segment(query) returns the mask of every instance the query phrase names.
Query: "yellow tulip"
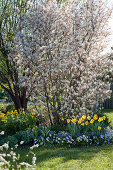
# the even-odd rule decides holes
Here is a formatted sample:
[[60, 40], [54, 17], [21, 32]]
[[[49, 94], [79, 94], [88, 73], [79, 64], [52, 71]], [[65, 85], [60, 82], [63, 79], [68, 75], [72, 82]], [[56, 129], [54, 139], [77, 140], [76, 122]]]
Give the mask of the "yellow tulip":
[[90, 123], [94, 123], [94, 119], [92, 119], [91, 118]]
[[33, 115], [37, 114], [33, 112], [32, 115]]
[[25, 111], [21, 112], [24, 114], [25, 114]]
[[91, 117], [89, 116], [86, 118], [89, 120], [91, 120]]
[[83, 126], [84, 126], [84, 123], [80, 124]]
[[98, 126], [98, 130], [101, 130], [101, 128], [102, 127]]
[[98, 118], [98, 115], [96, 113], [93, 118], [95, 120], [99, 119]]
[[67, 119], [67, 123], [70, 123], [71, 120], [69, 119]]
[[73, 119], [71, 120], [73, 123], [77, 121], [77, 119]]
[[61, 120], [64, 121], [64, 120], [63, 116]]
[[99, 122], [103, 121], [103, 118], [101, 116], [98, 120]]
[[107, 119], [106, 118], [106, 116], [103, 116], [103, 120]]
[[108, 118], [108, 123], [110, 123], [110, 120]]
[[87, 121], [86, 120], [85, 125], [88, 125], [90, 123]]

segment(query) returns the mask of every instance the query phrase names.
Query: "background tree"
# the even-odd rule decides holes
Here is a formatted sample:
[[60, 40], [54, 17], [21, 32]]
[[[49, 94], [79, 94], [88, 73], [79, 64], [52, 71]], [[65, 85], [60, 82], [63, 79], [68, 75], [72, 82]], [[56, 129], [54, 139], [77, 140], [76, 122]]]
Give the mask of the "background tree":
[[22, 17], [21, 30], [17, 32], [14, 41], [14, 47], [9, 55], [17, 65], [21, 86], [26, 87], [27, 91], [27, 95], [32, 97], [32, 100], [38, 99], [38, 104], [43, 103], [47, 108], [51, 121], [51, 111], [55, 123], [59, 122], [61, 117], [78, 115], [90, 113], [90, 109], [92, 104], [101, 99], [102, 101], [109, 96], [111, 92], [110, 89], [109, 77], [108, 72], [110, 72], [113, 64], [109, 55], [103, 55], [102, 52], [107, 45], [107, 40], [106, 38], [109, 34], [107, 27], [108, 20], [111, 14], [111, 11], [106, 9], [102, 1], [88, 0], [84, 3], [75, 3], [75, 1], [70, 0], [68, 4], [62, 3], [58, 5], [56, 1], [42, 1], [38, 6], [36, 10], [31, 10]]
[[20, 29], [19, 27], [21, 20], [21, 16], [26, 12], [27, 8], [27, 0], [1, 0], [0, 3], [0, 86], [6, 91], [7, 91], [11, 98], [14, 103], [15, 107], [17, 110], [21, 108], [21, 107], [25, 109], [27, 108], [27, 103], [28, 99], [26, 97], [26, 90], [23, 86], [23, 88], [20, 87], [20, 83], [18, 77], [18, 73], [17, 69], [16, 64], [13, 60], [9, 60], [8, 55], [10, 50], [9, 45], [10, 44], [12, 44], [14, 36], [15, 31]]

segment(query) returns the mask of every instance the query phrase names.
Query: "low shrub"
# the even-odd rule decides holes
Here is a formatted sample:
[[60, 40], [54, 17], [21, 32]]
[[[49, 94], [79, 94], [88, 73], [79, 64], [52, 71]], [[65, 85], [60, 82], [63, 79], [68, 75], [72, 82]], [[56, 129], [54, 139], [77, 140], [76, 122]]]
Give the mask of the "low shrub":
[[[33, 142], [33, 140], [35, 137], [35, 135], [33, 135], [33, 131], [32, 130], [32, 135], [29, 135], [28, 131], [20, 131], [18, 132], [14, 135], [5, 137], [4, 139], [0, 140], [0, 145], [4, 145], [2, 144], [9, 142], [9, 146], [12, 147], [13, 147], [17, 144], [21, 144], [20, 143], [22, 140], [24, 144], [28, 144], [32, 142]], [[36, 134], [36, 131], [35, 132]]]
[[26, 144], [30, 143], [32, 139], [27, 132], [28, 131], [20, 131], [14, 135], [14, 138], [15, 136], [18, 142], [18, 144], [22, 141], [24, 141], [25, 145]]
[[18, 141], [16, 137], [14, 136], [7, 136], [7, 137], [1, 140], [0, 141], [0, 145], [4, 145], [2, 144], [9, 142], [9, 146], [12, 147], [14, 147], [17, 143], [18, 145]]

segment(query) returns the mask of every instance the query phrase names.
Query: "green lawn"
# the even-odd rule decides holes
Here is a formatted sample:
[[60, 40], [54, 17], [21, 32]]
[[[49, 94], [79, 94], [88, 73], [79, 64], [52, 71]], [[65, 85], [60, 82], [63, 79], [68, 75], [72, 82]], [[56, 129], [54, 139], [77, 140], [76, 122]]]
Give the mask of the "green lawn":
[[[107, 169], [105, 170], [112, 169], [113, 169], [113, 145], [106, 145], [104, 146], [92, 147], [84, 148], [86, 147], [78, 148], [60, 147], [55, 147], [51, 146], [47, 147], [40, 147], [34, 150], [36, 154], [37, 159], [36, 164], [36, 170], [45, 170], [52, 169], [56, 170], [59, 169], [63, 169], [76, 170], [74, 169], [81, 170], [100, 170]], [[26, 156], [28, 153], [28, 148], [20, 149], [18, 147], [17, 152], [21, 154], [21, 159], [19, 160], [31, 163], [31, 162], [32, 157], [30, 153], [30, 157], [26, 157]]]
[[105, 109], [103, 112], [105, 113], [107, 117], [111, 120], [111, 125], [113, 130], [113, 109]]

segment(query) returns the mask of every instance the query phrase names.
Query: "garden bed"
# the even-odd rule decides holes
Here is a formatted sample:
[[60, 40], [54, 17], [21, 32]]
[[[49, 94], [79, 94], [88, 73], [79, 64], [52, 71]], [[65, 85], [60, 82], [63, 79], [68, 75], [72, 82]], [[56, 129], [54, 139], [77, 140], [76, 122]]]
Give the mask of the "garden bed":
[[[79, 118], [70, 118], [66, 119], [61, 117], [61, 126], [56, 125], [52, 126], [45, 121], [45, 119], [43, 123], [39, 122], [38, 113], [33, 110], [32, 113], [26, 113], [26, 116], [23, 109], [20, 115], [17, 114], [17, 111], [12, 111], [9, 117], [1, 113], [2, 116], [1, 121], [3, 121], [6, 128], [7, 126], [7, 122], [11, 122], [11, 127], [9, 123], [8, 126], [13, 129], [16, 123], [13, 123], [21, 118], [21, 119], [30, 117], [28, 125], [24, 130], [20, 129], [19, 131], [15, 133], [10, 131], [7, 132], [12, 134], [6, 135], [8, 133], [2, 132], [1, 135], [0, 145], [1, 153], [1, 157], [8, 161], [1, 167], [12, 167], [12, 165], [17, 166], [22, 168], [25, 167], [36, 167], [37, 163], [38, 163], [37, 169], [44, 168], [57, 168], [57, 164], [60, 169], [61, 167], [65, 168], [66, 164], [64, 160], [68, 150], [69, 154], [66, 159], [69, 164], [68, 168], [72, 163], [72, 168], [83, 168], [82, 162], [86, 161], [85, 160], [85, 156], [88, 157], [88, 151], [93, 152], [93, 150], [98, 151], [98, 148], [100, 148], [100, 154], [102, 154], [102, 148], [112, 148], [113, 138], [113, 132], [112, 127], [110, 124], [110, 117], [112, 123], [112, 118], [111, 114], [107, 113], [102, 113], [91, 115], [83, 116]], [[18, 152], [21, 156], [25, 149], [25, 155], [29, 155], [29, 158], [21, 159], [18, 154]], [[71, 157], [75, 158], [77, 153], [77, 157], [78, 160], [74, 160], [76, 165], [73, 165]], [[36, 125], [37, 121], [36, 120], [31, 128], [32, 123], [31, 118], [38, 120], [38, 125]], [[83, 163], [85, 168], [89, 165], [87, 163]], [[81, 155], [84, 155], [84, 160], [81, 160]], [[80, 167], [78, 164], [79, 160], [79, 156], [80, 156]], [[93, 155], [95, 161], [96, 158], [93, 153], [90, 153]], [[43, 164], [43, 161], [47, 160], [46, 164]], [[58, 162], [62, 162], [61, 165], [56, 163]], [[110, 161], [110, 167], [112, 167], [112, 163]], [[80, 150], [80, 155], [78, 154], [78, 150]], [[50, 155], [49, 160], [47, 155], [51, 154]], [[104, 161], [101, 166], [104, 167]], [[38, 157], [41, 153], [43, 156]], [[92, 166], [93, 161], [89, 164]], [[21, 122], [22, 126], [25, 122]], [[13, 149], [13, 153], [11, 152]], [[16, 164], [14, 163], [16, 160]], [[106, 155], [104, 158], [105, 159]], [[99, 157], [98, 158], [100, 161]], [[51, 161], [52, 158], [52, 163]], [[83, 152], [84, 149], [84, 153]]]

